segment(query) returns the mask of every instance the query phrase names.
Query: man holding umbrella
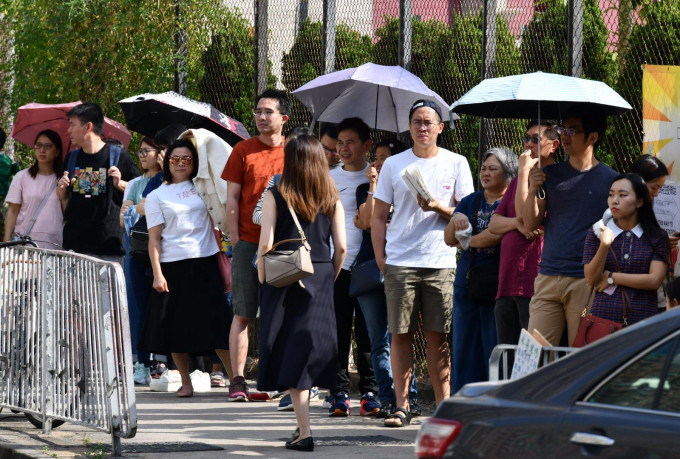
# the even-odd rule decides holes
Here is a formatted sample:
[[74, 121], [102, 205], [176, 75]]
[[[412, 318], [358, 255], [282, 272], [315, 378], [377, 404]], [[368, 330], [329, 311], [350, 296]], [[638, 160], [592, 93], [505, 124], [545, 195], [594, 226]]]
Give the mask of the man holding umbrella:
[[523, 209], [523, 217], [526, 230], [532, 231], [545, 224], [544, 242], [538, 274], [534, 286], [534, 295], [530, 303], [529, 331], [536, 329], [553, 345], [558, 345], [566, 324], [568, 332], [568, 344], [573, 343], [579, 324], [581, 312], [589, 297], [589, 288], [585, 281], [582, 260], [585, 238], [588, 229], [601, 218], [607, 207], [607, 200], [611, 183], [617, 172], [597, 160], [595, 156], [595, 150], [604, 137], [607, 125], [606, 117], [595, 108], [584, 105], [577, 105], [570, 109], [563, 121], [563, 127], [558, 128], [564, 150], [569, 157], [569, 161], [548, 166], [544, 169], [532, 169], [529, 176], [529, 193]]
[[69, 126], [68, 132], [72, 143], [81, 147], [67, 154], [65, 161], [66, 170], [59, 182], [56, 190], [64, 211], [64, 222], [63, 243], [65, 249], [94, 256], [109, 261], [119, 262], [122, 266], [124, 253], [121, 243], [122, 230], [119, 224], [119, 213], [126, 182], [140, 175], [130, 155], [120, 147], [108, 144], [101, 137], [104, 121], [104, 115], [100, 106], [89, 101], [76, 106], [68, 112]]
[[[441, 110], [433, 100], [417, 100], [409, 111], [409, 129], [413, 142], [413, 148], [385, 160], [374, 196], [375, 205], [371, 229], [372, 240], [377, 264], [384, 273], [388, 321], [388, 330], [392, 335], [391, 359], [397, 408], [385, 421], [385, 426], [402, 427], [410, 423], [408, 391], [413, 365], [413, 341], [421, 315], [427, 343], [427, 365], [437, 404], [449, 396], [451, 362], [449, 358], [447, 334], [450, 330], [453, 300], [453, 282], [456, 263], [456, 249], [447, 246], [444, 241], [444, 231], [458, 202], [474, 190], [471, 172], [467, 161], [463, 156], [438, 147], [437, 140], [444, 128]], [[418, 170], [423, 182], [433, 199], [413, 198], [402, 176], [406, 170], [412, 171], [415, 166]], [[394, 210], [388, 227], [391, 204]]]

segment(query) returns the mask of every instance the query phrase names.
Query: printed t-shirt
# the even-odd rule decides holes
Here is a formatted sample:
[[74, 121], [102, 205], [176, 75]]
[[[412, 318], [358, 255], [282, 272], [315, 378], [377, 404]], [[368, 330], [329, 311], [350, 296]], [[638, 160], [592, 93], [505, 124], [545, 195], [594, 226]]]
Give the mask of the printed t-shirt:
[[283, 145], [271, 147], [260, 141], [258, 137], [239, 142], [234, 147], [221, 176], [225, 180], [240, 184], [242, 189], [239, 198], [239, 209], [238, 224], [239, 238], [255, 244], [259, 243], [259, 236], [261, 227], [253, 222], [253, 214], [256, 205], [270, 179], [274, 175], [283, 172], [284, 154]]
[[415, 155], [411, 149], [388, 158], [383, 165], [374, 198], [394, 206], [394, 211], [386, 235], [386, 246], [387, 264], [406, 267], [439, 268], [456, 268], [456, 249], [445, 245], [443, 234], [448, 221], [434, 212], [424, 212], [401, 177], [406, 169], [415, 165], [419, 170], [426, 186], [431, 194], [441, 203], [448, 206], [454, 206], [466, 196], [474, 191], [472, 177], [467, 160], [463, 156], [439, 147], [437, 155], [431, 158], [421, 158]]
[[[77, 157], [74, 174], [75, 182], [72, 186], [69, 200], [64, 216], [63, 244], [65, 249], [83, 253], [117, 255], [124, 254], [121, 243], [122, 231], [119, 224], [119, 215], [123, 194], [113, 186], [113, 178], [107, 175], [110, 164], [110, 147], [107, 143], [98, 153], [90, 154], [80, 151]], [[129, 181], [140, 175], [129, 153], [121, 149], [118, 165], [123, 181]], [[71, 153], [66, 156], [64, 164], [68, 164]]]
[[161, 262], [169, 262], [192, 258], [200, 258], [210, 256], [218, 252], [218, 246], [213, 233], [207, 209], [203, 201], [197, 192], [191, 180], [173, 184], [163, 184], [147, 196], [145, 207], [148, 229], [163, 224], [161, 240]]
[[619, 174], [603, 163], [599, 163], [594, 167], [586, 171], [577, 171], [568, 161], [544, 167], [544, 171], [546, 175], [545, 188], [547, 202], [544, 235], [544, 243], [538, 272], [544, 275], [583, 278], [582, 256], [587, 230], [600, 219], [607, 208], [607, 201], [612, 180]]
[[362, 240], [362, 230], [355, 226], [353, 220], [357, 207], [356, 189], [360, 185], [369, 182], [365, 174], [369, 166], [367, 163], [362, 170], [353, 172], [344, 170], [341, 166], [330, 171], [331, 178], [333, 179], [340, 195], [340, 200], [345, 210], [345, 221], [347, 252], [342, 268], [347, 270], [351, 267], [355, 260], [360, 248]]
[[[528, 240], [519, 230], [513, 230], [503, 235], [501, 243], [501, 251], [499, 275], [498, 297], [505, 296], [532, 297], [534, 293], [534, 281], [537, 275], [543, 242], [542, 236], [533, 240]], [[495, 214], [510, 218], [516, 218], [515, 200], [517, 189], [517, 178], [514, 178], [509, 185], [497, 209]]]
[[[27, 227], [47, 194], [50, 193], [48, 200], [38, 216], [30, 232], [30, 236], [40, 247], [50, 249], [60, 249], [62, 244], [62, 230], [63, 218], [61, 204], [55, 190], [56, 177], [54, 174], [46, 175], [37, 174], [34, 180], [30, 175], [27, 168], [16, 174], [12, 181], [5, 202], [21, 205], [15, 227], [15, 232], [24, 236]], [[47, 245], [41, 241], [48, 241]], [[49, 244], [50, 242], [58, 245]]]

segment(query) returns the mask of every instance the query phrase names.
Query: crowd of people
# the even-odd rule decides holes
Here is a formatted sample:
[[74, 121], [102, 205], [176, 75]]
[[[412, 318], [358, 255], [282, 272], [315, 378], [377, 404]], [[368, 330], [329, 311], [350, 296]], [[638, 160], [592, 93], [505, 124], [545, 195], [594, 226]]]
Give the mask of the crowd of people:
[[[653, 156], [643, 155], [627, 173], [618, 174], [594, 155], [606, 132], [606, 118], [587, 106], [574, 106], [562, 121], [529, 121], [522, 139], [524, 151], [518, 158], [509, 148], [491, 147], [480, 160], [478, 192], [466, 157], [439, 147], [445, 120], [438, 105], [429, 99], [416, 101], [408, 113], [411, 148], [395, 139], [373, 144], [370, 127], [360, 118], [347, 118], [335, 126], [323, 125], [318, 139], [303, 127], [285, 131], [292, 103], [284, 92], [270, 88], [257, 97], [253, 114], [259, 135], [231, 146], [185, 135], [186, 127], [174, 124], [143, 140], [137, 153], [142, 173], [124, 148], [101, 137], [103, 113], [95, 103], [83, 103], [69, 111], [71, 142], [79, 148], [64, 155], [59, 134], [46, 129], [35, 138], [35, 163], [15, 176], [8, 191], [4, 241], [26, 234], [46, 248], [61, 247], [125, 266], [136, 382], [149, 384], [152, 356], [166, 355], [182, 376], [177, 398], [194, 396], [190, 371], [193, 356], [211, 356], [213, 385], [226, 387], [222, 369], [228, 374], [230, 402], [253, 398], [245, 378], [250, 326], [260, 318], [257, 390], [281, 395], [279, 410], [294, 410], [298, 425], [285, 447], [301, 451], [314, 450], [308, 404], [321, 387], [330, 390], [322, 405], [332, 417], [349, 416], [351, 408], [349, 368], [352, 340], [356, 343], [355, 361], [359, 376], [359, 415], [383, 418], [385, 427], [403, 427], [420, 414], [413, 348], [415, 333], [422, 328], [426, 341], [426, 366], [437, 404], [468, 383], [489, 379], [489, 357], [496, 344], [516, 344], [522, 329], [537, 330], [553, 345], [574, 343], [584, 305], [595, 316], [629, 325], [658, 313], [664, 297], [670, 307], [679, 304], [680, 288], [676, 280], [661, 288], [671, 268], [671, 250], [679, 240], [660, 228], [651, 205], [670, 172], [663, 163]], [[283, 288], [267, 284], [263, 256], [278, 242], [302, 236], [310, 246], [313, 275]], [[129, 234], [141, 222], [148, 232], [148, 261], [134, 252]], [[226, 163], [207, 186], [197, 178], [203, 164], [216, 164], [216, 157]], [[230, 254], [231, 278], [225, 280], [222, 266], [224, 253]], [[420, 191], [406, 183], [405, 173], [420, 178]], [[566, 161], [555, 163], [559, 150], [566, 154]], [[296, 248], [291, 241], [280, 247]]]

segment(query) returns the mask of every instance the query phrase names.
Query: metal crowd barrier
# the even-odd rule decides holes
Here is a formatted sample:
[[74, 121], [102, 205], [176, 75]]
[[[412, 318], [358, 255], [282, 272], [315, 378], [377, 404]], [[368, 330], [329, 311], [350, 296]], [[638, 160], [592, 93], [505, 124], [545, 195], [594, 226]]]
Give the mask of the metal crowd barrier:
[[26, 247], [2, 247], [0, 251], [0, 407], [24, 413], [37, 427], [41, 422], [44, 434], [65, 421], [108, 432], [112, 435], [113, 456], [120, 456], [122, 452], [120, 439], [135, 437], [137, 420], [128, 315], [123, 271], [119, 265], [72, 253]]
[[[489, 380], [492, 381], [506, 380], [510, 379], [512, 370], [512, 364], [518, 345], [512, 345], [502, 344], [496, 346], [493, 350], [489, 360]], [[550, 346], [546, 346], [542, 348], [541, 356], [541, 360], [539, 364], [539, 368], [545, 366], [578, 350], [580, 348]]]

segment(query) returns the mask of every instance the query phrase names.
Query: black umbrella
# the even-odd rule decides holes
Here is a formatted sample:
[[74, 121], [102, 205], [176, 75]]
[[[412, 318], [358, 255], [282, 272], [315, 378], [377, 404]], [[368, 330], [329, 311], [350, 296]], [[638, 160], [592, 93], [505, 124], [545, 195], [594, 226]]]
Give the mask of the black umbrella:
[[120, 105], [125, 117], [128, 128], [147, 136], [153, 137], [157, 131], [173, 123], [178, 123], [190, 128], [204, 128], [214, 133], [233, 146], [240, 141], [251, 137], [242, 123], [222, 113], [210, 104], [194, 100], [172, 91], [163, 93], [157, 94], [144, 94], [130, 97], [119, 101]]

